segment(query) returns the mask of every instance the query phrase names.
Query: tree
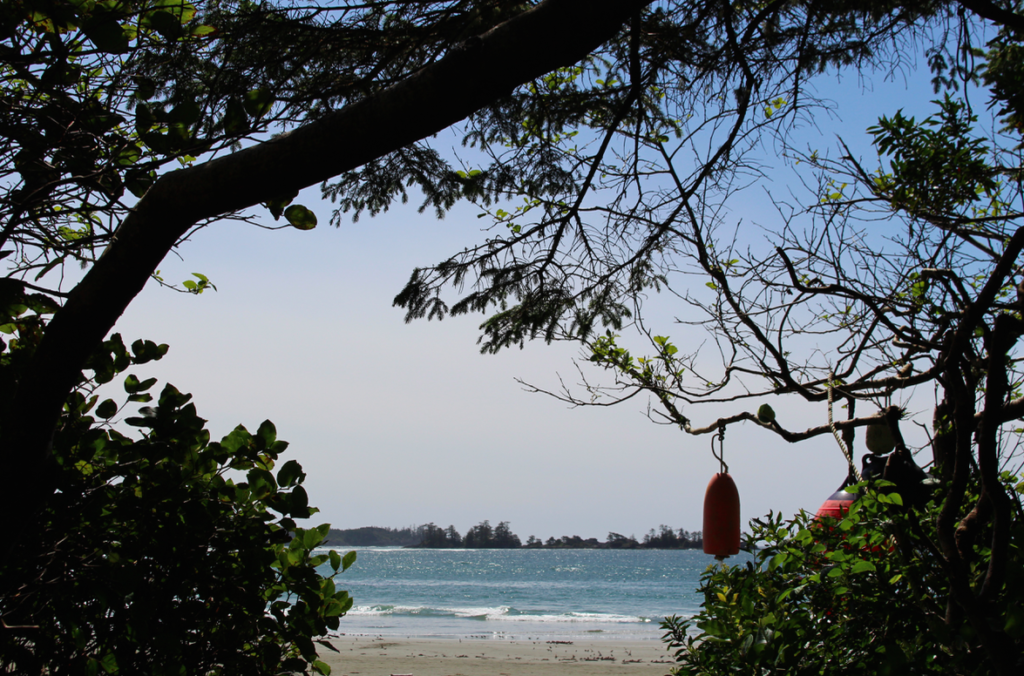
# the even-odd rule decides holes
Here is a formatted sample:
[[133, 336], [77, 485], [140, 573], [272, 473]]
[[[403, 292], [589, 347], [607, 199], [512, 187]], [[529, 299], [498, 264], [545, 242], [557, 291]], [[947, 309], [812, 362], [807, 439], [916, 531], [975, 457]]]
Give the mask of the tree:
[[[4, 7], [5, 134], [10, 142], [3, 164], [10, 183], [3, 202], [5, 244], [14, 246], [7, 278], [16, 280], [75, 259], [89, 270], [70, 293], [42, 286], [58, 307], [19, 383], [2, 425], [4, 466], [22, 479], [3, 495], [5, 512], [13, 515], [15, 537], [50, 494], [49, 443], [63, 404], [90, 355], [176, 243], [194, 229], [262, 203], [297, 227], [311, 227], [308, 210], [288, 202], [297, 191], [386, 156], [402, 174], [397, 185], [361, 185], [335, 193], [349, 204], [382, 209], [409, 174], [428, 175], [437, 154], [417, 142], [490, 104], [526, 81], [583, 57], [613, 35], [628, 17], [647, 3], [553, 1], [527, 11], [517, 3], [374, 3], [307, 10], [250, 4], [52, 4], [30, 0]], [[434, 196], [439, 209], [469, 188], [454, 171], [440, 170]], [[216, 151], [287, 123], [296, 129], [217, 158]], [[125, 188], [136, 191], [137, 203], [120, 199]], [[161, 171], [177, 159], [187, 168]], [[201, 291], [207, 279], [190, 280]]]
[[[0, 245], [7, 269], [2, 292], [14, 315], [2, 326], [14, 338], [0, 348], [4, 357], [0, 451], [11, 482], [3, 497], [9, 524], [0, 565], [4, 668], [65, 673], [127, 672], [222, 673], [325, 669], [310, 639], [336, 625], [352, 601], [313, 571], [328, 559], [336, 572], [353, 558], [310, 554], [328, 528], [300, 530], [290, 517], [309, 516], [297, 463], [269, 474], [282, 447], [268, 422], [254, 437], [242, 429], [212, 445], [185, 396], [167, 387], [158, 406], [135, 421], [150, 432], [134, 443], [88, 416], [97, 402], [88, 383], [104, 383], [134, 359], [153, 359], [149, 342], [130, 352], [103, 342], [117, 317], [150, 277], [164, 255], [193, 229], [260, 203], [302, 230], [316, 225], [307, 209], [289, 203], [295, 191], [436, 132], [532, 76], [582, 56], [615, 30], [622, 6], [584, 23], [575, 52], [563, 38], [542, 54], [517, 36], [537, 33], [530, 16], [558, 24], [573, 13], [569, 2], [526, 15], [516, 32], [497, 31], [455, 50], [471, 19], [480, 31], [524, 9], [504, 3], [490, 8], [484, 20], [463, 8], [400, 3], [335, 8], [342, 20], [325, 20], [322, 10], [288, 10], [268, 5], [182, 2], [68, 3], [25, 0], [0, 9], [0, 128], [4, 136]], [[89, 271], [70, 292], [50, 283], [47, 273], [74, 261]], [[396, 47], [385, 51], [367, 31], [378, 19]], [[260, 133], [303, 122], [299, 130], [258, 143]], [[196, 294], [213, 286], [199, 274], [181, 286]], [[137, 402], [149, 387], [129, 377], [125, 384]], [[220, 476], [228, 468], [248, 472], [247, 481], [235, 483]], [[121, 410], [105, 399], [95, 411], [103, 419]], [[364, 142], [377, 132], [371, 122], [385, 122], [378, 147]], [[413, 29], [436, 19], [435, 35]], [[216, 155], [240, 144], [252, 146], [221, 158]], [[463, 78], [478, 79], [482, 85], [464, 88]], [[61, 597], [62, 583], [73, 585], [73, 593]], [[285, 514], [275, 523], [267, 507]], [[305, 154], [301, 170], [290, 161]]]
[[[1019, 576], [1024, 564], [1018, 553], [1024, 517], [1019, 495], [1024, 492], [1019, 461], [1020, 376], [1016, 346], [1023, 332], [1018, 261], [1024, 240], [1021, 224], [1019, 162], [1015, 151], [1002, 145], [997, 136], [989, 147], [974, 131], [976, 118], [967, 101], [947, 98], [936, 101], [938, 113], [920, 123], [897, 114], [870, 130], [883, 157], [879, 170], [869, 172], [848, 160], [867, 197], [860, 204], [879, 205], [908, 224], [909, 237], [897, 239], [896, 264], [873, 280], [873, 291], [849, 273], [810, 285], [813, 294], [828, 297], [833, 308], [841, 301], [855, 321], [832, 324], [865, 346], [845, 354], [842, 381], [830, 374], [826, 386], [847, 389], [848, 427], [843, 428], [844, 445], [852, 448], [854, 424], [866, 422], [869, 448], [873, 430], [887, 431], [892, 455], [866, 456], [865, 477], [873, 465], [885, 467], [881, 475], [898, 494], [867, 492], [860, 509], [839, 525], [854, 538], [879, 548], [878, 534], [891, 535], [895, 550], [884, 566], [863, 554], [840, 561], [849, 553], [838, 549], [816, 563], [800, 523], [771, 530], [771, 549], [780, 562], [795, 553], [794, 560], [780, 571], [818, 580], [830, 563], [839, 582], [866, 572], [859, 585], [892, 590], [906, 604], [897, 617], [880, 611], [894, 596], [851, 609], [849, 619], [892, 642], [884, 661], [889, 669], [945, 672], [954, 662], [958, 673], [1015, 673], [1021, 669], [1020, 587], [1009, 580]], [[908, 421], [904, 408], [888, 402], [898, 396], [911, 403], [913, 389], [923, 384], [935, 388], [930, 435], [919, 447], [931, 467], [931, 478], [924, 486], [906, 472], [915, 469], [905, 434]], [[946, 656], [936, 665], [934, 650], [916, 644], [924, 631], [937, 637]], [[876, 416], [853, 417], [854, 403], [859, 399], [882, 403]], [[843, 225], [859, 212], [852, 208], [856, 196], [835, 198]], [[998, 63], [1000, 45], [987, 55]], [[802, 293], [806, 285], [795, 280], [794, 287]], [[805, 261], [821, 261], [816, 252]]]
[[656, 548], [674, 548], [679, 546], [678, 540], [675, 531], [667, 525], [661, 524], [657, 533], [652, 528], [648, 535], [644, 537], [644, 545]]
[[431, 548], [442, 548], [446, 546], [446, 539], [445, 530], [438, 527], [432, 522], [419, 527], [420, 541], [419, 546]]
[[494, 530], [493, 543], [492, 547], [499, 548], [518, 548], [522, 546], [521, 540], [516, 534], [511, 531], [509, 522], [502, 520]]
[[606, 541], [608, 548], [635, 548], [639, 546], [635, 538], [629, 537], [613, 532], [609, 532]]
[[[674, 275], [686, 272], [688, 287], [676, 291], [688, 308], [687, 322], [704, 327], [725, 361], [713, 376], [703, 355], [685, 353], [668, 337], [645, 329], [649, 352], [636, 358], [613, 331], [584, 340], [588, 360], [612, 374], [611, 383], [584, 377], [585, 398], [565, 389], [556, 395], [579, 405], [624, 401], [645, 392], [658, 404], [650, 417], [690, 434], [721, 434], [737, 424], [750, 424], [793, 443], [831, 435], [848, 461], [851, 489], [863, 495], [849, 515], [837, 522], [812, 523], [805, 515], [787, 523], [774, 516], [755, 523], [754, 537], [767, 544], [754, 565], [709, 570], [703, 579], [707, 602], [695, 621], [699, 635], [686, 637], [687, 623], [671, 619], [665, 626], [680, 663], [677, 673], [936, 673], [1015, 674], [1024, 666], [1020, 576], [1024, 571], [1020, 548], [1024, 525], [1018, 420], [1024, 412], [1019, 342], [1024, 333], [1024, 283], [1020, 263], [1024, 240], [1019, 81], [1019, 15], [979, 11], [994, 21], [983, 49], [975, 45], [983, 29], [970, 18], [959, 18], [963, 44], [950, 56], [930, 48], [937, 92], [934, 114], [920, 121], [896, 111], [868, 130], [878, 156], [861, 160], [841, 141], [839, 158], [787, 148], [787, 153], [811, 170], [805, 202], [778, 202], [780, 225], [771, 231], [772, 246], [759, 247], [722, 236], [722, 214], [681, 180], [661, 198], [677, 202], [659, 285], [672, 288]], [[825, 423], [811, 426], [775, 415], [768, 398], [782, 395], [802, 400]], [[979, 126], [970, 87], [984, 83], [1001, 118], [992, 128]], [[698, 423], [693, 405], [709, 403], [733, 408], [735, 412]], [[852, 456], [858, 429], [864, 432], [869, 452], [861, 470]], [[671, 151], [659, 169], [677, 176]], [[923, 422], [909, 412], [924, 405], [929, 415]]]
[[496, 546], [494, 542], [494, 530], [487, 519], [470, 528], [463, 538], [463, 545], [467, 548], [491, 548]]
[[[254, 435], [241, 426], [214, 443], [187, 395], [166, 384], [153, 406], [142, 407], [134, 417], [127, 407], [153, 401], [154, 378], [142, 381], [129, 372], [124, 379], [124, 403], [101, 398], [101, 386], [137, 365], [162, 358], [169, 347], [140, 339], [127, 348], [116, 333], [93, 355], [91, 377], [82, 379], [68, 400], [53, 443], [54, 496], [36, 521], [32, 538], [24, 540], [0, 566], [4, 579], [18, 581], [12, 592], [0, 598], [0, 672], [11, 673], [89, 674], [94, 673], [269, 673], [281, 670], [329, 672], [318, 658], [312, 638], [336, 628], [353, 600], [316, 572], [316, 567], [329, 562], [335, 574], [351, 566], [356, 554], [313, 554], [329, 529], [327, 525], [306, 529], [296, 523], [318, 511], [308, 505], [302, 468], [294, 459], [274, 467], [289, 444], [277, 439], [274, 424], [264, 421]], [[0, 391], [7, 395], [44, 331], [41, 318], [54, 310], [41, 295], [6, 295], [0, 301], [3, 331], [9, 336], [0, 363]], [[126, 412], [125, 423], [144, 432], [138, 439], [117, 431], [110, 421]]]
[[703, 544], [702, 534], [700, 531], [696, 532], [690, 532], [680, 528], [678, 531], [677, 536], [681, 547], [686, 548], [701, 548]]

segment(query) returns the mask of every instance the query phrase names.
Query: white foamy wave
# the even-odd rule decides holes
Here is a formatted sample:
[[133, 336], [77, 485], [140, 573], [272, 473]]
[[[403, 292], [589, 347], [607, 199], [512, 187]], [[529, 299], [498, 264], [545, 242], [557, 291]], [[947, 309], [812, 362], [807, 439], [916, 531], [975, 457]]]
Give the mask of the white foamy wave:
[[571, 612], [556, 614], [530, 614], [508, 615], [493, 617], [487, 619], [526, 622], [565, 623], [648, 623], [652, 621], [648, 618], [639, 616], [621, 615], [601, 613]]
[[607, 613], [581, 612], [567, 612], [521, 611], [510, 606], [488, 607], [442, 607], [375, 605], [354, 606], [347, 614], [352, 616], [431, 617], [445, 617], [486, 621], [532, 622], [541, 623], [648, 623], [652, 620], [648, 617]]
[[393, 606], [374, 605], [370, 606], [364, 605], [354, 606], [348, 611], [347, 615], [360, 615], [364, 616], [381, 615], [389, 615], [393, 610]]
[[369, 605], [353, 607], [347, 614], [352, 615], [361, 615], [370, 616], [374, 615], [409, 616], [443, 616], [465, 618], [490, 619], [502, 616], [515, 610], [506, 606], [498, 607], [475, 607], [461, 608], [414, 606]]

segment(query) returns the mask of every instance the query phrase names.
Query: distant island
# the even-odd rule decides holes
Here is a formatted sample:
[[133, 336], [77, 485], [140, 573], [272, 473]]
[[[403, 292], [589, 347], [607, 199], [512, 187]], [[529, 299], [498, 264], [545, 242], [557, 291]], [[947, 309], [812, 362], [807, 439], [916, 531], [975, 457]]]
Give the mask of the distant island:
[[511, 531], [509, 522], [503, 521], [494, 527], [486, 520], [472, 527], [463, 536], [451, 525], [444, 529], [432, 523], [402, 528], [377, 527], [373, 526], [350, 529], [330, 529], [326, 544], [336, 546], [393, 546], [440, 549], [454, 548], [547, 549], [698, 549], [703, 547], [702, 534], [662, 525], [656, 530], [652, 529], [639, 540], [635, 537], [609, 532], [604, 543], [595, 538], [584, 539], [577, 535], [541, 540], [532, 535], [523, 543], [519, 537]]

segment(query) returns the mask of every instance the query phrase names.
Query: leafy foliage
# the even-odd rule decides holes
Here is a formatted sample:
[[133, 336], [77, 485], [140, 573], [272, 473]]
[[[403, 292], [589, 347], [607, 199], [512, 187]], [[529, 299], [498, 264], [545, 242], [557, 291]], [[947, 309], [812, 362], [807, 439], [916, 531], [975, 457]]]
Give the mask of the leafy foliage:
[[[869, 486], [862, 484], [862, 494], [842, 520], [826, 518], [816, 521], [804, 512], [788, 522], [776, 514], [751, 523], [753, 538], [763, 546], [754, 552], [754, 561], [742, 566], [711, 566], [702, 577], [703, 610], [692, 619], [668, 618], [663, 624], [666, 639], [677, 658], [676, 675], [740, 673], [801, 675], [806, 674], [991, 674], [991, 666], [976, 648], [977, 634], [969, 622], [946, 620], [950, 581], [932, 547], [937, 504], [933, 501], [921, 512], [905, 508], [901, 497], [884, 482]], [[1015, 578], [1005, 591], [992, 601], [992, 616], [1013, 641], [1024, 637], [1024, 613], [1019, 604], [1019, 585]], [[1024, 569], [1020, 551], [1015, 549], [1007, 562], [1012, 571]], [[970, 566], [970, 585], [980, 585], [985, 566]], [[984, 561], [986, 546], [980, 541], [974, 543], [976, 561]], [[1011, 476], [1003, 478], [1012, 491]]]
[[[138, 365], [163, 357], [168, 346], [140, 340], [127, 347], [115, 333], [89, 361], [91, 374], [69, 398], [54, 441], [51, 461], [56, 492], [36, 522], [33, 534], [0, 568], [3, 579], [22, 581], [0, 600], [0, 614], [6, 627], [0, 634], [0, 671], [11, 673], [92, 674], [245, 674], [287, 671], [329, 673], [329, 668], [317, 658], [313, 638], [339, 626], [339, 618], [352, 606], [352, 599], [314, 569], [329, 561], [336, 574], [352, 564], [355, 555], [313, 554], [328, 532], [328, 525], [302, 529], [295, 521], [315, 514], [302, 485], [306, 475], [294, 459], [275, 467], [287, 446], [267, 420], [253, 434], [240, 426], [218, 442], [213, 442], [188, 395], [167, 384], [154, 399], [155, 378], [141, 380], [129, 372], [122, 380], [126, 403], [101, 398], [99, 387]], [[11, 392], [10, 383], [43, 334], [46, 314], [54, 310], [43, 296], [14, 293], [5, 296], [3, 331], [10, 335], [0, 360], [1, 392]], [[133, 403], [152, 403], [122, 421], [143, 432], [134, 439], [112, 424]]]
[[868, 131], [874, 135], [879, 152], [890, 157], [891, 172], [877, 179], [878, 192], [889, 195], [894, 208], [903, 209], [911, 213], [946, 214], [956, 211], [964, 205], [976, 202], [987, 196], [991, 198], [998, 189], [996, 173], [986, 160], [989, 150], [981, 139], [971, 136], [970, 132], [978, 118], [969, 113], [966, 103], [947, 97], [937, 103], [941, 109], [937, 118], [929, 118], [920, 123], [897, 112], [891, 119], [884, 117]]
[[[416, 272], [395, 300], [410, 319], [476, 312], [485, 313], [481, 350], [491, 352], [532, 339], [591, 338], [604, 327], [616, 331], [636, 316], [633, 298], [664, 286], [677, 252], [690, 238], [676, 226], [684, 219], [716, 219], [724, 199], [759, 168], [743, 155], [767, 136], [785, 144], [789, 126], [820, 105], [808, 91], [807, 80], [826, 69], [880, 64], [911, 44], [925, 27], [943, 21], [947, 7], [930, 3], [759, 3], [660, 2], [637, 14], [618, 36], [584, 62], [545, 75], [471, 117], [462, 141], [488, 158], [455, 174], [467, 188], [463, 196], [480, 205], [493, 224], [490, 240]], [[344, 197], [373, 180], [367, 175], [362, 183], [349, 177], [325, 190], [346, 212], [365, 204]], [[391, 184], [423, 184], [417, 165], [405, 165], [395, 153], [389, 172]], [[460, 289], [472, 279], [471, 289], [452, 302], [441, 293], [449, 285]], [[438, 187], [450, 173], [432, 174]], [[458, 196], [455, 186], [444, 194]]]
[[109, 239], [119, 220], [107, 218], [126, 208], [124, 201], [144, 194], [163, 165], [177, 161], [187, 163], [215, 141], [198, 137], [195, 130], [202, 111], [196, 100], [177, 100], [163, 93], [158, 81], [145, 75], [144, 59], [173, 59], [183, 48], [204, 52], [213, 29], [199, 21], [196, 8], [183, 0], [119, 3], [56, 3], [28, 1], [5, 4], [1, 18], [3, 43], [0, 80], [3, 96], [0, 114], [5, 145], [0, 158], [4, 180], [10, 187], [0, 199], [0, 216], [4, 223], [0, 246], [13, 246], [15, 269], [43, 273], [67, 258], [88, 262]]

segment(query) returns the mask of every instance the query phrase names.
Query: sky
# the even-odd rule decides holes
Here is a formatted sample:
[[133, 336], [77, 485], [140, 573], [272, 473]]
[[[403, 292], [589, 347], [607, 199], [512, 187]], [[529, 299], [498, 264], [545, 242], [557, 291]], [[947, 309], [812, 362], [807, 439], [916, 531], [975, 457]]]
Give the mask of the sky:
[[[161, 264], [162, 277], [179, 282], [200, 271], [218, 287], [200, 296], [174, 293], [151, 282], [115, 326], [127, 342], [142, 337], [171, 345], [162, 362], [136, 370], [190, 392], [215, 439], [241, 424], [254, 431], [268, 417], [291, 445], [283, 459], [296, 458], [306, 470], [310, 503], [322, 510], [311, 521], [341, 528], [422, 524], [454, 525], [461, 533], [483, 520], [508, 521], [520, 538], [571, 535], [604, 539], [609, 532], [640, 536], [659, 525], [701, 530], [703, 491], [718, 467], [707, 437], [691, 437], [674, 428], [652, 424], [645, 416], [646, 400], [635, 399], [614, 408], [572, 408], [552, 398], [524, 391], [516, 377], [546, 389], [557, 389], [559, 374], [575, 384], [578, 346], [539, 342], [495, 355], [481, 355], [476, 344], [481, 315], [405, 324], [403, 310], [391, 304], [414, 267], [434, 263], [485, 237], [476, 207], [459, 207], [442, 220], [412, 204], [335, 228], [328, 225], [330, 208], [313, 188], [296, 200], [317, 211], [320, 224], [314, 231], [266, 230], [228, 220], [201, 231]], [[846, 474], [844, 457], [831, 437], [793, 446], [751, 425], [727, 433], [724, 455], [740, 491], [743, 521], [774, 511], [789, 516], [801, 509], [813, 511], [837, 488]], [[880, 75], [865, 83], [856, 78], [821, 80], [821, 92], [838, 100], [837, 120], [804, 131], [810, 143], [834, 147], [836, 128], [848, 139], [899, 107], [921, 111], [933, 96], [925, 75], [886, 82]], [[823, 423], [826, 409], [772, 402], [789, 428]], [[672, 335], [671, 319], [685, 308], [657, 296], [646, 303], [655, 330]], [[745, 213], [742, 201], [734, 206], [736, 219], [766, 218], [763, 213]], [[787, 172], [776, 173], [771, 189], [787, 190]], [[714, 419], [710, 409], [693, 414], [695, 421]]]

